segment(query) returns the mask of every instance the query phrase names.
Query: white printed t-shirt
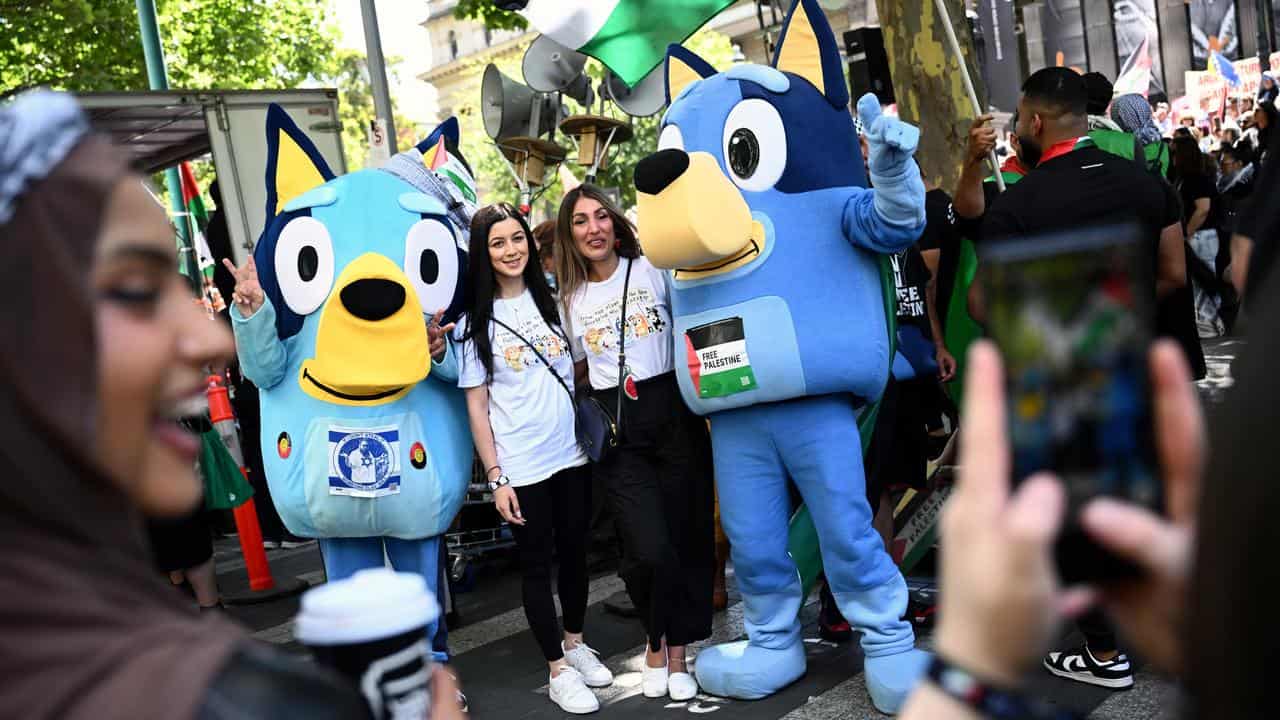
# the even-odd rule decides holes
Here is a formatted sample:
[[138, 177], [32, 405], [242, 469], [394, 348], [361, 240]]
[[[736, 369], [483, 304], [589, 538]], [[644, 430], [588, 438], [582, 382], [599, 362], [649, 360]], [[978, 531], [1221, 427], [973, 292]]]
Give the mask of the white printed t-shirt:
[[[574, 405], [569, 395], [529, 346], [505, 328], [491, 321], [489, 330], [493, 355], [493, 377], [489, 387], [489, 418], [495, 441], [498, 463], [515, 488], [535, 484], [566, 468], [584, 465], [588, 460], [576, 441]], [[493, 315], [531, 341], [572, 389], [574, 372], [569, 350], [564, 341], [543, 319], [528, 290], [515, 299], [494, 299]], [[474, 341], [463, 342], [458, 386], [465, 389], [485, 385], [485, 371], [477, 356]], [[460, 338], [470, 319], [464, 316], [458, 323], [455, 334]]]
[[[617, 387], [618, 381], [619, 332], [623, 289], [628, 262], [627, 258], [620, 258], [617, 268], [611, 277], [601, 282], [588, 282], [573, 295], [566, 324], [575, 361], [587, 359], [590, 384], [594, 389], [601, 390]], [[673, 371], [673, 348], [669, 294], [665, 275], [642, 256], [633, 260], [626, 310], [626, 363], [637, 380], [644, 380]]]

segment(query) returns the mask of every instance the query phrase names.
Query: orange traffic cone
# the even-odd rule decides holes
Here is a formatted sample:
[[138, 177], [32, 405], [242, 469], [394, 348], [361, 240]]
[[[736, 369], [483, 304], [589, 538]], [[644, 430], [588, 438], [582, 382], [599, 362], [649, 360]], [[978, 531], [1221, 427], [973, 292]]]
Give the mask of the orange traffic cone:
[[[244, 594], [224, 594], [224, 602], [235, 604], [262, 602], [279, 597], [298, 593], [307, 588], [309, 584], [297, 578], [291, 578], [278, 586], [272, 575], [265, 551], [261, 531], [257, 517], [255, 500], [251, 497], [232, 511], [249, 580], [250, 593]], [[222, 376], [213, 375], [208, 378], [207, 398], [209, 403], [210, 420], [229, 453], [247, 479], [248, 475], [228, 391]]]

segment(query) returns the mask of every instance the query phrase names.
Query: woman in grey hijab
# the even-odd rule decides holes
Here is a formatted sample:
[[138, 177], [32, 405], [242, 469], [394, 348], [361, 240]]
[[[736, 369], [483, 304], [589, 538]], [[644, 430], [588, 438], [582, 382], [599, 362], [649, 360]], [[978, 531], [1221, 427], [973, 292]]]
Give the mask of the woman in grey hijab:
[[1117, 97], [1112, 101], [1110, 113], [1112, 119], [1123, 131], [1133, 133], [1144, 146], [1161, 141], [1163, 136], [1153, 120], [1151, 108], [1146, 99], [1140, 94], [1132, 93]]
[[1163, 135], [1154, 121], [1151, 107], [1146, 98], [1136, 92], [1115, 97], [1111, 104], [1110, 117], [1124, 132], [1132, 133], [1143, 149], [1146, 164], [1154, 174], [1167, 178], [1170, 162], [1170, 153], [1167, 145], [1163, 143]]

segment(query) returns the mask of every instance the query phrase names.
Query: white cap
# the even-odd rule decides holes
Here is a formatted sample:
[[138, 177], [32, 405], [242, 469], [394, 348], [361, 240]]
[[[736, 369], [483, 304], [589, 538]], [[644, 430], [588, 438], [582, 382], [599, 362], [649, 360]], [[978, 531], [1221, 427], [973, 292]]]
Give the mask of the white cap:
[[301, 605], [293, 630], [298, 641], [310, 645], [342, 645], [376, 640], [398, 635], [416, 628], [424, 628], [439, 617], [439, 605], [421, 575], [397, 572], [384, 567], [359, 571], [347, 579], [328, 583], [308, 591], [302, 596]]

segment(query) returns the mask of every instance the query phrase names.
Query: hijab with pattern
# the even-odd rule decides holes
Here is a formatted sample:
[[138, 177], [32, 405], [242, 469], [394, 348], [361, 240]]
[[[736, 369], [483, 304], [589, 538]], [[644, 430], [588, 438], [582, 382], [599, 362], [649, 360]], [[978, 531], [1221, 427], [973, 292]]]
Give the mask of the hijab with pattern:
[[1144, 146], [1159, 142], [1162, 138], [1162, 134], [1154, 122], [1151, 107], [1145, 97], [1136, 93], [1130, 93], [1115, 98], [1111, 104], [1111, 118], [1123, 131], [1133, 133]]
[[127, 155], [90, 131], [71, 96], [32, 90], [0, 109], [0, 319], [0, 526], [0, 718], [192, 718], [215, 675], [245, 635], [223, 618], [202, 618], [152, 571], [136, 508], [93, 461], [97, 387], [97, 349], [90, 269], [110, 193], [129, 175]]

